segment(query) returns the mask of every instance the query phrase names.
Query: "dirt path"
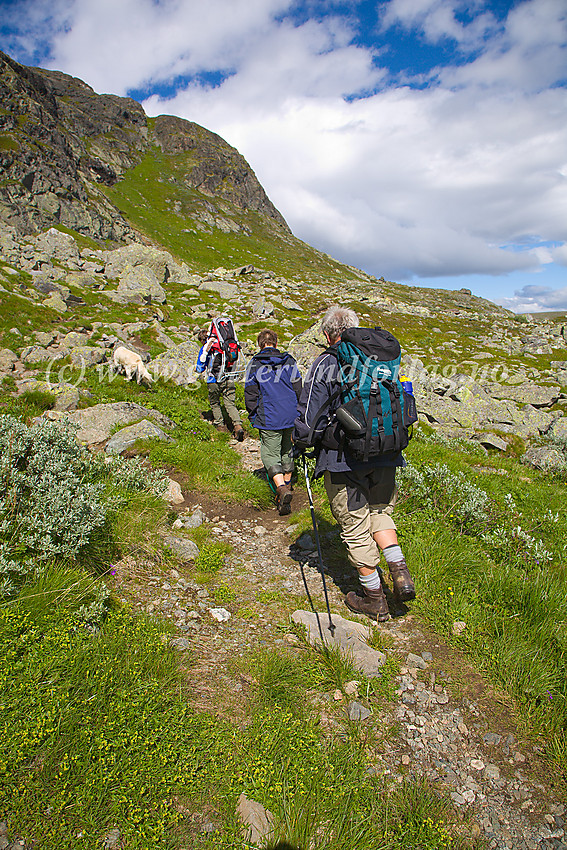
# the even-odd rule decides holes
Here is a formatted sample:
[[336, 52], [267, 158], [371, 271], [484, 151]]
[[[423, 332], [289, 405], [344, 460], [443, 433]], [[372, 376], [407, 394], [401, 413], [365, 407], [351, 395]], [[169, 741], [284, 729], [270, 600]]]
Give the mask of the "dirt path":
[[[406, 608], [393, 609], [393, 619], [379, 626], [383, 651], [395, 655], [401, 665], [396, 698], [390, 706], [360, 722], [398, 731], [380, 737], [373, 762], [375, 771], [398, 783], [407, 774], [425, 778], [448, 791], [455, 807], [472, 815], [471, 834], [484, 837], [489, 848], [508, 850], [559, 850], [566, 847], [563, 817], [567, 811], [555, 795], [551, 778], [546, 776], [539, 749], [519, 736], [505, 699], [490, 688], [472, 662], [422, 627]], [[178, 649], [192, 649], [198, 661], [187, 668], [187, 687], [197, 708], [244, 717], [250, 680], [234, 661], [256, 647], [294, 644], [285, 628], [294, 609], [310, 610], [302, 575], [302, 569], [317, 611], [324, 612], [324, 599], [314, 546], [297, 547], [295, 530], [272, 509], [265, 511], [227, 505], [187, 494], [188, 508], [202, 507], [215, 537], [232, 547], [226, 568], [207, 589], [191, 580], [191, 568], [164, 574], [137, 558], [125, 558], [118, 566], [117, 585], [138, 609], [170, 617], [176, 625]], [[328, 585], [331, 610], [353, 619], [342, 602], [345, 590], [356, 585], [356, 575], [339, 556], [337, 530], [330, 530], [323, 537], [325, 561], [331, 564]], [[259, 468], [258, 443], [248, 438], [239, 448], [246, 469]], [[332, 694], [323, 694], [321, 711], [324, 716], [336, 710]], [[230, 612], [230, 619], [219, 623], [211, 613], [220, 607]], [[303, 492], [294, 504], [306, 502]]]

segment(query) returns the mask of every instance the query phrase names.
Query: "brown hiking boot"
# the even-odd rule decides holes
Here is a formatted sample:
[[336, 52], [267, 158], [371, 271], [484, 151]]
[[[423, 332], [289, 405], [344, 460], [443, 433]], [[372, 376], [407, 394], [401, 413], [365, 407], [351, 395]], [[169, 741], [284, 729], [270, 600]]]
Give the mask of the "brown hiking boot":
[[361, 596], [352, 591], [347, 594], [344, 601], [347, 607], [352, 611], [366, 616], [379, 622], [387, 621], [390, 616], [387, 601], [382, 587], [376, 590], [364, 589], [363, 591], [364, 595]]
[[276, 503], [280, 516], [289, 515], [291, 512], [291, 503], [293, 496], [290, 485], [288, 484], [284, 484], [277, 487], [276, 494]]
[[405, 560], [389, 564], [389, 569], [392, 579], [394, 592], [398, 600], [404, 602], [414, 599], [416, 595], [414, 583], [407, 567]]
[[245, 437], [245, 433], [241, 426], [235, 429], [234, 435], [237, 441], [241, 442], [243, 441]]

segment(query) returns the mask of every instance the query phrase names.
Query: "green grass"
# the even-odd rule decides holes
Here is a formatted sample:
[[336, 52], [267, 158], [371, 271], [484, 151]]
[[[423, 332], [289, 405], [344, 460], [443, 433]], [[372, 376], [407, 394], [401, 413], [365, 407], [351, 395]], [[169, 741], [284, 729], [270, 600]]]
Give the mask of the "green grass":
[[[126, 608], [111, 608], [95, 630], [85, 627], [79, 610], [94, 597], [93, 583], [77, 572], [56, 569], [26, 588], [16, 603], [0, 607], [0, 644], [5, 662], [0, 673], [0, 730], [3, 742], [0, 791], [0, 810], [6, 813], [10, 832], [26, 835], [47, 850], [96, 847], [111, 828], [118, 828], [126, 847], [148, 850], [189, 846], [197, 848], [230, 848], [239, 842], [236, 803], [241, 792], [269, 807], [274, 816], [275, 838], [308, 847], [315, 840], [321, 848], [402, 849], [410, 839], [426, 850], [443, 848], [457, 825], [449, 802], [424, 784], [406, 783], [394, 790], [368, 774], [368, 760], [372, 754], [344, 722], [340, 740], [322, 733], [309, 695], [331, 684], [322, 655], [304, 649], [300, 658], [271, 652], [251, 657], [245, 667], [257, 676], [256, 696], [249, 707], [249, 721], [240, 729], [221, 715], [214, 717], [194, 710], [184, 688], [176, 654], [165, 646], [166, 630], [154, 619], [131, 615]], [[192, 815], [202, 813], [204, 804], [212, 814], [214, 833], [202, 833], [195, 827]], [[473, 847], [459, 838], [451, 847]], [[184, 656], [185, 668], [192, 658]]]

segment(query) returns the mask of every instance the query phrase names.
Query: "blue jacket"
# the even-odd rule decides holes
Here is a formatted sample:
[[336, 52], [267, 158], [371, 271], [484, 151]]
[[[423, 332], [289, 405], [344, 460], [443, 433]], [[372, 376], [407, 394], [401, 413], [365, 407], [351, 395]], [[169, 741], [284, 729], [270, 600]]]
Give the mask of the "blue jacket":
[[[206, 383], [217, 383], [217, 377], [220, 371], [220, 361], [221, 355], [211, 350], [204, 354], [205, 343], [201, 348], [199, 352], [195, 368], [197, 374], [200, 374], [206, 371]], [[225, 378], [229, 377], [230, 373], [226, 371], [224, 377]], [[214, 357], [218, 357], [218, 363], [214, 364]]]
[[[337, 393], [339, 386], [338, 372], [339, 368], [337, 356], [326, 351], [314, 361], [307, 374], [298, 405], [298, 413], [294, 428], [294, 440], [300, 444], [315, 446], [318, 451], [315, 470], [315, 477], [319, 477], [327, 470], [331, 472], [344, 472], [388, 466], [405, 466], [405, 461], [400, 453], [394, 456], [375, 457], [365, 462], [357, 460], [350, 456], [347, 449], [339, 455], [337, 449], [327, 448], [321, 444], [323, 434], [333, 418], [333, 413], [341, 403], [340, 397]], [[334, 400], [329, 403], [331, 396], [335, 396]]]
[[258, 429], [279, 430], [292, 427], [297, 414], [297, 403], [301, 392], [302, 384], [301, 377], [295, 360], [291, 355], [272, 347], [265, 347], [253, 357], [248, 367], [245, 379], [245, 402], [251, 424]]

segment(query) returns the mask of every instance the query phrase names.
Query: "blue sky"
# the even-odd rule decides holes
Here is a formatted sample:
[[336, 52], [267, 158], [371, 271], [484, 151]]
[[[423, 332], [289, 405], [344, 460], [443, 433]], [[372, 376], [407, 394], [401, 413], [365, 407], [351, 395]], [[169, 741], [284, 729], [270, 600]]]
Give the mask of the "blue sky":
[[383, 0], [127, 0], [0, 0], [0, 47], [21, 62], [62, 70], [88, 82], [96, 91], [132, 96], [142, 101], [148, 114], [178, 114], [217, 132], [242, 152], [296, 235], [333, 256], [376, 275], [403, 282], [449, 288], [464, 288], [521, 312], [567, 308], [567, 7], [564, 0]]

